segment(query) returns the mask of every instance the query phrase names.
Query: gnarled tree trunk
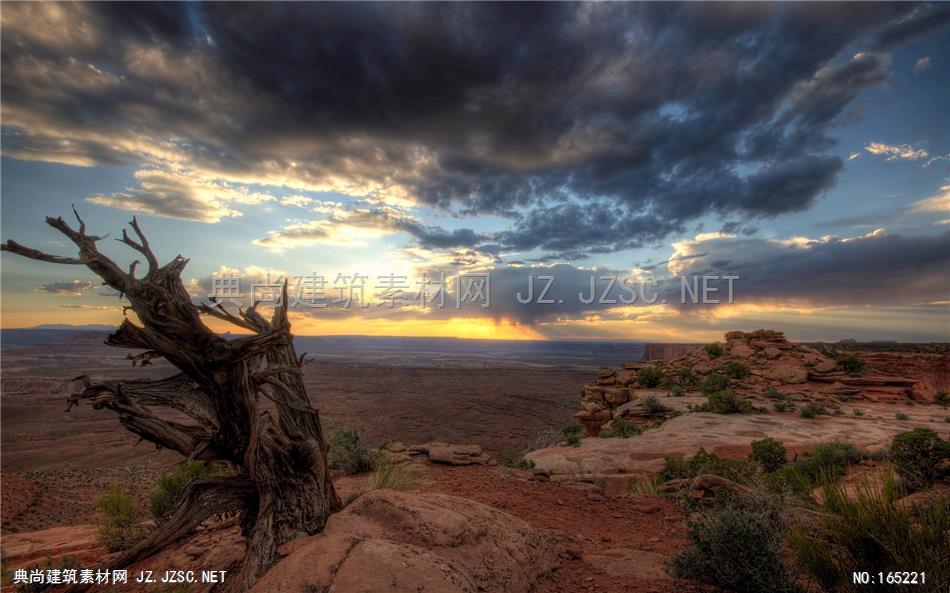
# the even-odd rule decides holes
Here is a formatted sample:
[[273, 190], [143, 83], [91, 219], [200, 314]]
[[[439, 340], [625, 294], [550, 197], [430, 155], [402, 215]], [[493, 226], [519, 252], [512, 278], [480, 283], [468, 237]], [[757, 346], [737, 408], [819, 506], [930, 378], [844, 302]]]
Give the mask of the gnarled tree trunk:
[[[179, 256], [161, 267], [134, 217], [130, 225], [138, 239], [132, 239], [124, 229], [120, 241], [142, 254], [149, 268], [142, 278], [135, 277], [138, 260], [126, 271], [97, 250], [96, 243], [103, 238], [87, 234], [85, 225], [76, 212], [79, 228], [74, 230], [61, 218], [46, 218], [47, 223], [68, 237], [80, 250], [77, 258], [50, 255], [7, 240], [0, 249], [36, 260], [89, 267], [106, 284], [126, 296], [139, 324], [126, 320], [105, 342], [110, 345], [146, 351], [130, 357], [132, 365], [162, 356], [181, 372], [162, 380], [92, 381], [86, 376], [79, 377], [85, 389], [71, 397], [67, 409], [86, 399], [95, 409], [106, 408], [117, 413], [122, 426], [159, 447], [173, 449], [189, 459], [226, 461], [238, 470], [234, 477], [193, 480], [169, 521], [110, 564], [110, 568], [123, 568], [188, 535], [201, 521], [220, 513], [240, 511], [248, 549], [242, 566], [228, 575], [226, 588], [230, 591], [245, 591], [261, 573], [275, 563], [277, 547], [296, 538], [322, 531], [329, 515], [341, 506], [328, 475], [327, 448], [317, 411], [310, 405], [300, 371], [305, 359], [295, 353], [288, 319], [286, 286], [270, 321], [252, 306], [232, 314], [217, 303], [195, 305], [179, 277], [188, 260]], [[252, 332], [229, 341], [210, 330], [200, 318], [206, 314]], [[167, 420], [153, 414], [153, 408], [171, 408], [191, 418], [189, 424]], [[272, 402], [271, 411], [262, 406], [261, 395]]]

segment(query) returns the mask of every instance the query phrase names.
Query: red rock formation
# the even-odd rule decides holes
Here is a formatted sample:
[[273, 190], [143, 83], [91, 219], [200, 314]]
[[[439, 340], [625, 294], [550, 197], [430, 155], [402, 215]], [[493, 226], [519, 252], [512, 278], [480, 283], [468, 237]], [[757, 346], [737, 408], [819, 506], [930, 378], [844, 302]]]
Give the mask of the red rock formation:
[[885, 352], [854, 352], [870, 367], [888, 375], [901, 375], [912, 378], [916, 381], [912, 389], [914, 399], [932, 400], [939, 391], [950, 392], [950, 353], [927, 353], [889, 351]]
[[[721, 356], [711, 356], [703, 349], [694, 349], [673, 360], [658, 360], [626, 364], [623, 369], [600, 368], [597, 379], [583, 387], [581, 402], [582, 409], [574, 415], [586, 427], [588, 435], [595, 435], [617, 417], [646, 417], [642, 397], [657, 393], [656, 386], [638, 385], [636, 371], [652, 365], [663, 374], [661, 389], [678, 389], [697, 393], [696, 384], [684, 379], [681, 373], [686, 369], [701, 380], [712, 373], [722, 373], [723, 366], [730, 362], [739, 363], [749, 371], [748, 377], [732, 378], [730, 387], [743, 398], [766, 401], [769, 389], [778, 389], [788, 398], [798, 401], [824, 401], [834, 405], [849, 399], [894, 400], [931, 398], [948, 384], [948, 353], [925, 353], [876, 352], [859, 354], [868, 366], [859, 373], [851, 374], [841, 367], [833, 352], [821, 351], [806, 345], [790, 343], [781, 331], [758, 330], [750, 332], [734, 331], [725, 333]], [[663, 354], [662, 350], [647, 350], [653, 356]]]

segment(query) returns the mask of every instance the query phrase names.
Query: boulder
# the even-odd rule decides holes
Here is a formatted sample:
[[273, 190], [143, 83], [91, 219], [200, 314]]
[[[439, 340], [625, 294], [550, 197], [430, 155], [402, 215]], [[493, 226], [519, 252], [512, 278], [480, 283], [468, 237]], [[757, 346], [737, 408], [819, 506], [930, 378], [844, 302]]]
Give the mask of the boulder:
[[275, 591], [332, 591], [336, 593], [475, 593], [479, 591], [495, 591], [501, 593], [529, 593], [546, 572], [557, 567], [560, 545], [552, 533], [533, 529], [520, 519], [474, 501], [436, 493], [414, 494], [382, 490], [363, 495], [342, 511], [330, 517], [325, 530], [319, 535], [297, 541], [285, 558], [263, 575], [251, 589], [251, 593], [267, 593]]
[[771, 360], [781, 357], [781, 352], [778, 348], [772, 347], [766, 347], [763, 351], [766, 357]]
[[483, 465], [488, 464], [492, 461], [491, 457], [483, 452], [480, 445], [472, 444], [452, 444], [441, 442], [433, 442], [408, 448], [408, 452], [412, 454], [425, 453], [431, 462], [453, 465], [470, 465], [474, 464]]
[[837, 362], [833, 360], [825, 360], [815, 364], [813, 370], [818, 373], [827, 373], [833, 371], [837, 368]]

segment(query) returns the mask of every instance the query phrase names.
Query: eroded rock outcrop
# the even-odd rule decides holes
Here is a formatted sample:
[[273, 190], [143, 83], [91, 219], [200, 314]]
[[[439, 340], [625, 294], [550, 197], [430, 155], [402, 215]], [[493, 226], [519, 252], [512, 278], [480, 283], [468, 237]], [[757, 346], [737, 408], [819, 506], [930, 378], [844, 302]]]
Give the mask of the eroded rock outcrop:
[[[903, 374], [902, 369], [919, 370], [921, 365], [927, 366], [927, 391], [934, 391], [936, 385], [946, 384], [946, 363], [935, 359], [911, 364], [909, 358], [904, 366], [889, 363], [880, 368], [874, 365], [886, 360], [880, 355], [863, 357], [867, 366], [859, 371], [851, 371], [829, 352], [788, 341], [782, 332], [773, 330], [756, 330], [751, 332], [729, 331], [711, 353], [701, 347], [673, 360], [627, 363], [622, 369], [600, 368], [596, 379], [584, 387], [576, 419], [585, 426], [589, 436], [595, 436], [618, 417], [647, 417], [643, 404], [644, 398], [674, 389], [695, 393], [701, 382], [712, 374], [729, 375], [729, 365], [749, 371], [730, 378], [730, 388], [745, 399], [766, 401], [769, 389], [780, 390], [785, 396], [798, 401], [820, 401], [834, 403], [855, 399], [901, 401], [920, 395], [919, 379]], [[637, 375], [649, 367], [652, 373]]]
[[560, 545], [552, 533], [534, 529], [520, 519], [474, 501], [442, 494], [411, 494], [384, 490], [367, 493], [330, 519], [324, 532], [313, 537], [295, 541], [282, 551], [287, 556], [263, 576], [252, 589], [252, 593], [269, 593], [275, 591], [332, 591], [336, 593], [419, 593], [475, 593], [479, 591], [506, 593], [528, 593], [544, 573], [557, 567]]

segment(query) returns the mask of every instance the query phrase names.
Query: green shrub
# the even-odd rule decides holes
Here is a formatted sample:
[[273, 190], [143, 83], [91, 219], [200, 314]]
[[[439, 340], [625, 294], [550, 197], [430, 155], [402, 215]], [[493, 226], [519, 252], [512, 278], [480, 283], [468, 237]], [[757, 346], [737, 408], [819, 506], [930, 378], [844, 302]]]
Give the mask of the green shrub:
[[517, 459], [511, 456], [505, 456], [503, 459], [503, 465], [509, 468], [527, 470], [532, 469], [536, 466], [533, 461], [523, 458], [524, 457]]
[[670, 386], [670, 396], [675, 397], [681, 397], [685, 395], [685, 390], [683, 386], [675, 383]]
[[730, 384], [729, 379], [717, 373], [712, 373], [705, 377], [701, 382], [699, 386], [701, 392], [706, 395], [709, 395], [723, 390], [729, 388]]
[[702, 474], [713, 474], [738, 483], [749, 483], [755, 472], [755, 467], [746, 461], [721, 458], [713, 453], [708, 453], [702, 448], [693, 456], [688, 458], [681, 456], [666, 456], [664, 467], [657, 476], [657, 481], [661, 483], [674, 479], [692, 478]]
[[194, 479], [198, 478], [225, 475], [228, 470], [222, 465], [199, 461], [181, 463], [171, 472], [164, 473], [156, 482], [156, 489], [149, 495], [149, 507], [151, 515], [157, 523], [163, 523], [173, 514], [187, 485]]
[[787, 453], [785, 448], [780, 442], [773, 438], [765, 438], [765, 439], [753, 441], [751, 447], [750, 459], [758, 464], [766, 472], [772, 472], [778, 469], [787, 463]]
[[939, 468], [943, 460], [950, 458], [950, 444], [931, 429], [923, 428], [918, 428], [913, 430], [896, 435], [891, 443], [890, 456], [897, 472], [909, 488], [917, 490], [930, 486], [939, 476]]
[[789, 492], [799, 494], [808, 494], [817, 484], [835, 479], [847, 472], [847, 467], [867, 458], [869, 454], [848, 443], [834, 442], [827, 442], [815, 446], [811, 451], [799, 456], [765, 477], [765, 486], [773, 492]]
[[941, 405], [946, 406], [950, 405], [950, 394], [946, 391], [941, 391], [937, 392], [935, 396], [935, 401]]
[[[822, 499], [821, 522], [817, 529], [800, 525], [791, 530], [789, 544], [796, 556], [798, 565], [807, 571], [825, 591], [867, 591], [867, 586], [854, 585], [851, 576], [856, 567], [867, 566], [884, 573], [907, 570], [908, 565], [921, 568], [912, 570], [926, 570], [926, 582], [910, 587], [915, 591], [936, 593], [950, 581], [950, 563], [945, 562], [950, 555], [950, 499], [942, 495], [924, 501], [912, 511], [897, 503], [906, 493], [900, 486], [895, 484], [891, 474], [883, 473], [880, 484], [872, 484], [866, 479], [855, 488], [847, 489], [841, 483], [827, 482], [821, 486]], [[883, 583], [873, 587], [874, 591], [904, 591], [908, 586]]]
[[134, 498], [124, 492], [117, 484], [113, 484], [105, 494], [97, 500], [97, 507], [105, 514], [97, 523], [97, 540], [110, 552], [116, 552], [125, 550], [133, 546], [146, 537], [150, 530], [147, 526], [141, 524], [141, 514]]
[[752, 411], [752, 403], [740, 397], [731, 389], [725, 389], [709, 396], [707, 406], [709, 412], [721, 414], [746, 413]]
[[622, 418], [616, 418], [611, 421], [610, 430], [601, 431], [600, 437], [605, 438], [628, 438], [639, 434], [642, 432], [639, 426], [634, 422], [630, 420]]
[[736, 505], [700, 513], [687, 521], [690, 546], [681, 551], [670, 564], [670, 572], [677, 577], [709, 584], [739, 593], [784, 592], [799, 591], [790, 572], [782, 562], [781, 551], [784, 534], [783, 527], [772, 514], [755, 509], [746, 509]]
[[685, 388], [693, 386], [697, 383], [698, 377], [690, 368], [681, 368], [677, 373], [677, 382]]
[[766, 394], [769, 399], [780, 401], [788, 401], [788, 397], [787, 395], [772, 387], [767, 390]]
[[791, 402], [782, 400], [784, 401], [778, 401], [773, 405], [774, 409], [778, 412], [784, 412], [796, 409], [796, 405]]
[[647, 415], [651, 417], [664, 416], [670, 409], [664, 406], [656, 396], [651, 395], [644, 399], [644, 408]]
[[895, 418], [898, 420], [904, 421], [909, 420], [909, 416], [906, 414], [901, 412], [897, 412], [896, 414], [895, 412]]
[[720, 372], [731, 379], [740, 380], [744, 379], [749, 376], [750, 372], [749, 368], [740, 362], [734, 361], [728, 361], [720, 367]]
[[865, 415], [865, 413], [862, 409], [856, 408], [854, 409], [853, 410], [853, 415], [859, 417], [861, 417]]
[[650, 388], [657, 387], [664, 377], [662, 371], [656, 367], [652, 366], [648, 366], [639, 370], [636, 375], [637, 381], [641, 386]]
[[800, 413], [801, 417], [806, 418], [814, 418], [818, 415], [827, 415], [828, 411], [826, 405], [821, 402], [814, 402], [807, 404], [801, 408]]
[[376, 454], [361, 443], [359, 432], [354, 429], [341, 428], [330, 431], [328, 461], [330, 468], [338, 470], [346, 475], [357, 474], [373, 470]]
[[818, 484], [824, 476], [833, 478], [843, 475], [846, 471], [848, 465], [858, 463], [865, 455], [851, 444], [835, 442], [817, 444], [810, 452], [796, 458], [793, 464], [798, 472], [807, 479], [810, 484]]
[[713, 358], [717, 358], [722, 355], [723, 351], [721, 346], [716, 343], [704, 345], [704, 349], [709, 356]]
[[860, 358], [855, 355], [846, 355], [838, 358], [837, 361], [850, 375], [857, 375], [863, 372], [867, 364]]
[[583, 426], [579, 425], [571, 425], [563, 429], [562, 433], [566, 441], [569, 446], [578, 447], [581, 443], [581, 434], [583, 431]]

